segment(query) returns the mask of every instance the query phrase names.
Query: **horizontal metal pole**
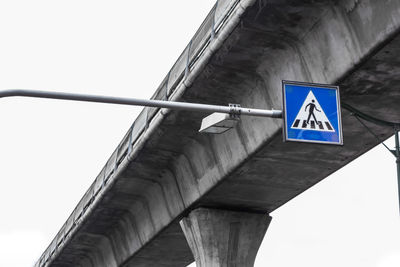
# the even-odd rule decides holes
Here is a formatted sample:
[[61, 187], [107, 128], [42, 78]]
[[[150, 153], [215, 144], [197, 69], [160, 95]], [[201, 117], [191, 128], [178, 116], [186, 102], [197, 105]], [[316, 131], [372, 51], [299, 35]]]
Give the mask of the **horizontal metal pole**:
[[13, 89], [11, 90], [6, 90], [0, 91], [0, 98], [17, 96], [24, 97], [44, 98], [53, 99], [79, 101], [116, 104], [152, 107], [173, 109], [176, 110], [181, 110], [205, 112], [216, 112], [237, 115], [282, 118], [282, 111], [278, 110], [269, 110], [246, 108], [203, 104], [193, 103], [156, 100], [151, 100], [130, 98], [126, 98], [109, 96], [91, 95], [70, 93], [60, 92], [42, 91], [19, 89]]

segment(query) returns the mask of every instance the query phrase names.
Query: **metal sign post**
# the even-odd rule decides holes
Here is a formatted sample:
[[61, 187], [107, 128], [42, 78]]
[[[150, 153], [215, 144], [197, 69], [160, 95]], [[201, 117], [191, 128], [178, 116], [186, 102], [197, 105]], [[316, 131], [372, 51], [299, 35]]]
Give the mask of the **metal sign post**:
[[399, 210], [400, 208], [400, 153], [399, 136], [399, 130], [397, 129], [395, 129], [395, 149], [394, 153], [396, 158], [397, 170], [397, 176], [398, 188], [399, 206]]
[[126, 98], [110, 96], [80, 94], [61, 92], [43, 91], [19, 89], [8, 90], [0, 91], [0, 98], [18, 96], [23, 97], [46, 98], [51, 99], [66, 100], [90, 102], [127, 105], [152, 107], [161, 108], [165, 108], [177, 110], [195, 111], [202, 112], [214, 112], [235, 115], [251, 116], [266, 117], [281, 118], [283, 112], [279, 110], [270, 110], [247, 108], [238, 106], [232, 107], [232, 105], [228, 106], [224, 106], [204, 104], [183, 102], [168, 101], [149, 99], [151, 100], [146, 99]]

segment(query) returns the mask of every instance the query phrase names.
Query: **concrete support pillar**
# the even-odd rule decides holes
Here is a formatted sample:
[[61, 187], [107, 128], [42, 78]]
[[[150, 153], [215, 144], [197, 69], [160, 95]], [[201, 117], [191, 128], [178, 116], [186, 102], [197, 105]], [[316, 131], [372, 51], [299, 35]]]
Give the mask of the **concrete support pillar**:
[[182, 219], [180, 223], [189, 245], [193, 253], [197, 267], [253, 267], [256, 255], [272, 217], [265, 214], [242, 212], [203, 208], [199, 208], [190, 212], [189, 216]]

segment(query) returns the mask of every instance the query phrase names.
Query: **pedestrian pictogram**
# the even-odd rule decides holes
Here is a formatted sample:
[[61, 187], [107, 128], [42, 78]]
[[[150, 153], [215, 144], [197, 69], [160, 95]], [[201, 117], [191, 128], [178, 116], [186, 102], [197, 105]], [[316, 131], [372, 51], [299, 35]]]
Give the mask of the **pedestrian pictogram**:
[[326, 115], [323, 109], [314, 95], [311, 90], [310, 90], [299, 111], [291, 127], [291, 128], [296, 129], [306, 129], [310, 130], [319, 131], [333, 132], [335, 131], [332, 125]]
[[342, 135], [339, 90], [338, 86], [295, 82], [283, 81], [284, 119], [284, 141], [290, 141], [307, 142], [333, 144], [343, 144]]

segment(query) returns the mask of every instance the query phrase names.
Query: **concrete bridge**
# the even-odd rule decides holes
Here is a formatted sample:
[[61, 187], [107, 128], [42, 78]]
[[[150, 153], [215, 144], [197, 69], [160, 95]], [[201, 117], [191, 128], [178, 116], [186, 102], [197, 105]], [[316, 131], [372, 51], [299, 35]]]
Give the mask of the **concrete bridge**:
[[[378, 144], [378, 140], [367, 131], [349, 111], [343, 109], [344, 146], [333, 146], [282, 142], [282, 120], [245, 117], [235, 128], [221, 135], [203, 135], [198, 133], [201, 118], [208, 115], [145, 107], [91, 186], [35, 266], [186, 266], [195, 260], [198, 266], [252, 266], [258, 249], [271, 219], [268, 214]], [[238, 103], [249, 107], [269, 109], [282, 107], [281, 79], [336, 84], [341, 86], [341, 100], [364, 112], [389, 121], [398, 121], [400, 116], [400, 77], [400, 2], [396, 0], [219, 0], [187, 47], [155, 93], [153, 99], [216, 104]], [[382, 140], [393, 134], [393, 129], [367, 124]]]

